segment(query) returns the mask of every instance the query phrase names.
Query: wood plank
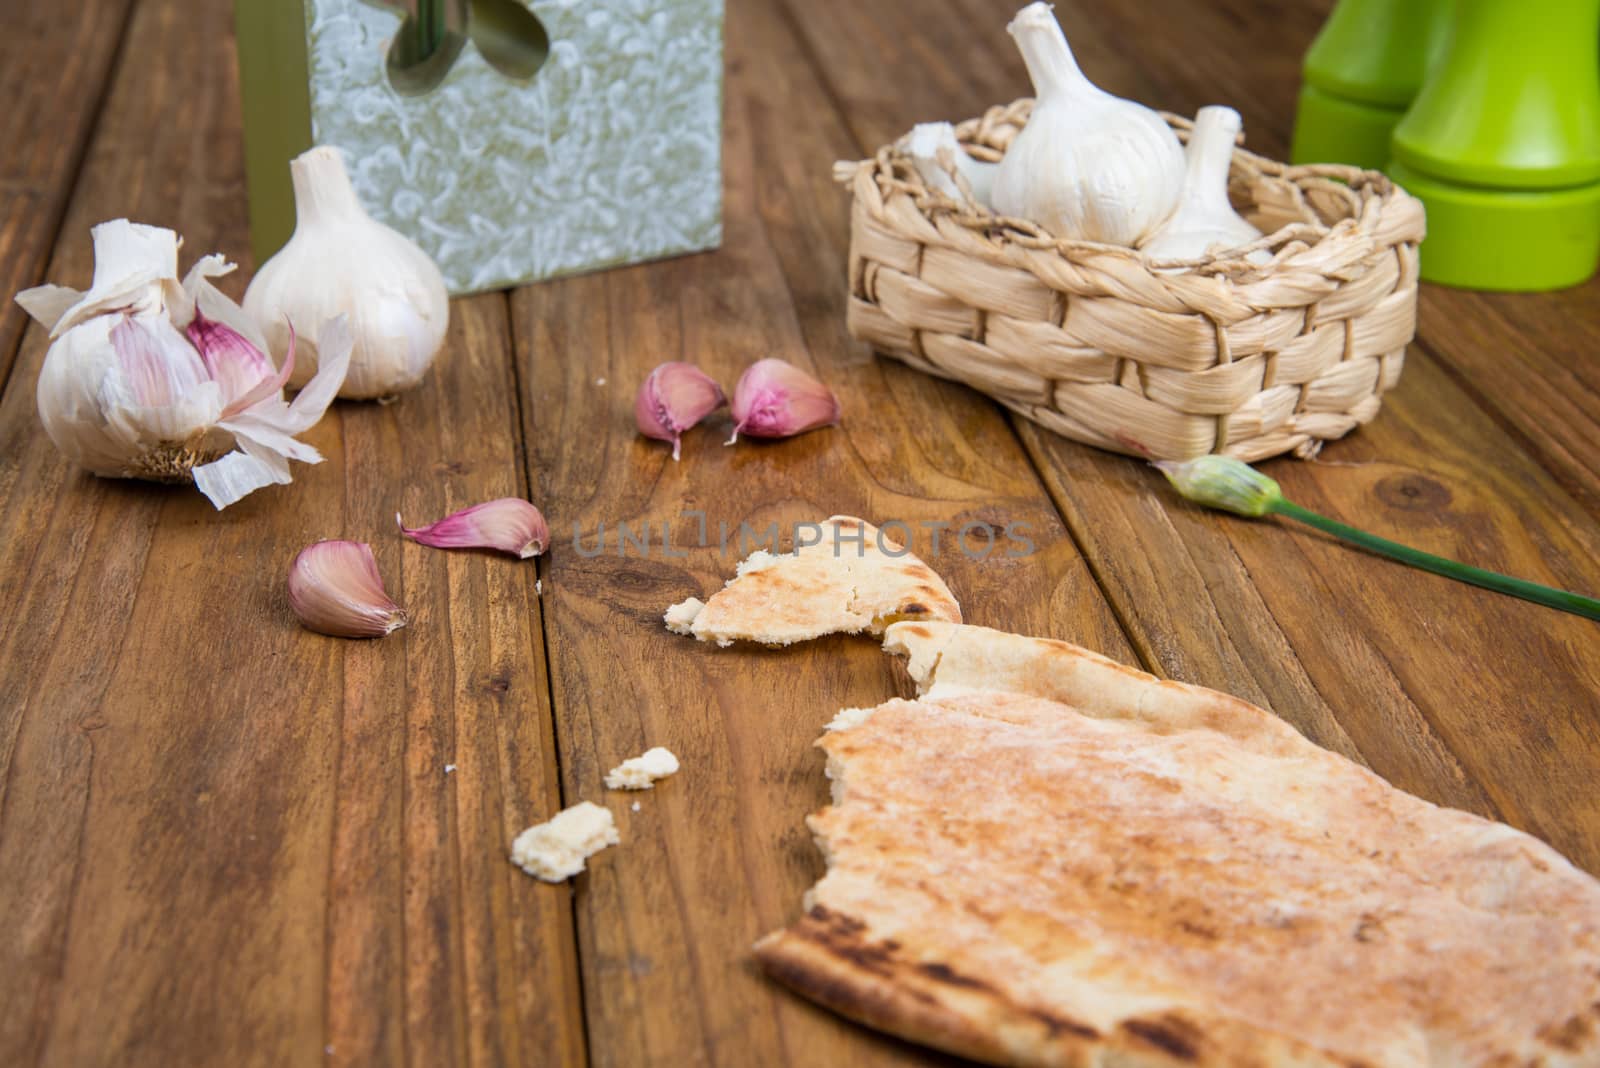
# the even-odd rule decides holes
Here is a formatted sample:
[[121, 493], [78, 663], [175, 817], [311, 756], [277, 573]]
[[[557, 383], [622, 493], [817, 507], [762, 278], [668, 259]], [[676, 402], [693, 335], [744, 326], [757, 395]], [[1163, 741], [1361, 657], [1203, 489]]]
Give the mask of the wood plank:
[[8, 102], [4, 117], [0, 117], [0, 142], [7, 150], [0, 158], [0, 329], [0, 388], [7, 381], [27, 317], [10, 298], [14, 293], [40, 283], [91, 130], [100, 111], [132, 0], [76, 0], [63, 4], [11, 4], [5, 14], [6, 34], [0, 40], [0, 98]]
[[[717, 649], [666, 633], [660, 615], [670, 603], [718, 589], [742, 554], [718, 549], [718, 524], [790, 524], [844, 511], [878, 520], [1028, 523], [1039, 552], [1024, 559], [967, 560], [947, 539], [935, 556], [928, 531], [916, 530], [915, 545], [946, 576], [974, 622], [1082, 637], [1127, 658], [1131, 653], [1003, 418], [965, 390], [870, 358], [844, 334], [846, 199], [829, 178], [830, 161], [853, 148], [774, 5], [729, 5], [724, 248], [715, 254], [555, 282], [515, 293], [514, 325], [537, 488], [557, 531], [544, 604], [567, 800], [591, 799], [615, 811], [623, 844], [597, 856], [576, 883], [592, 1059], [599, 1065], [930, 1063], [927, 1054], [853, 1028], [778, 989], [755, 973], [747, 952], [754, 938], [792, 919], [822, 866], [802, 821], [828, 799], [821, 757], [809, 746], [839, 707], [879, 701], [907, 684], [872, 640], [837, 638], [781, 650]], [[649, 369], [664, 359], [692, 359], [730, 389], [743, 367], [768, 354], [815, 369], [844, 403], [843, 425], [789, 441], [724, 447], [726, 416], [688, 433], [679, 464], [661, 444], [637, 436], [631, 415], [634, 391]], [[666, 745], [682, 758], [683, 771], [643, 796], [607, 794], [600, 782], [609, 766], [652, 745]], [[652, 525], [652, 551], [617, 554], [617, 522]], [[603, 523], [608, 551], [588, 558], [572, 544], [575, 523], [589, 552]], [[706, 513], [711, 544], [701, 548], [689, 508]], [[662, 522], [672, 522], [675, 559], [659, 547]]]
[[[1322, 743], [1360, 757], [1398, 785], [1436, 800], [1495, 815], [1540, 835], [1589, 868], [1600, 869], [1600, 814], [1587, 787], [1600, 773], [1595, 693], [1600, 664], [1591, 624], [1375, 561], [1312, 534], [1211, 516], [1175, 502], [1154, 473], [1018, 424], [1059, 505], [1142, 653], [1171, 675], [1227, 689], [1270, 706]], [[1599, 533], [1580, 505], [1437, 364], [1414, 348], [1403, 381], [1376, 423], [1324, 451], [1324, 463], [1267, 465], [1295, 500], [1422, 547], [1567, 587], [1600, 589]], [[865, 153], [918, 121], [966, 116], [1028, 92], [1025, 74], [1002, 29], [1009, 12], [968, 0], [904, 9], [823, 0], [790, 7]], [[1182, 112], [1219, 96], [1239, 103], [1250, 129], [1284, 130], [1294, 99], [1293, 67], [1268, 54], [1258, 69], [1238, 57], [1262, 55], [1256, 24], [1270, 14], [1241, 0], [1217, 5], [1145, 5], [1137, 13], [1077, 3], [1061, 10], [1086, 70], [1110, 90]], [[896, 40], [902, 50], [945, 57], [948, 76], [913, 79], [866, 58], [871, 41]], [[1285, 19], [1304, 26], [1308, 16], [1285, 13]]]
[[[92, 479], [60, 459], [37, 425], [32, 389], [46, 346], [41, 330], [26, 333], [13, 387], [0, 400], [0, 586], [9, 609], [0, 636], [0, 896], [13, 904], [0, 919], [0, 1004], [0, 1064], [381, 1063], [579, 1064], [584, 1058], [577, 998], [576, 954], [567, 891], [533, 886], [505, 860], [511, 836], [559, 799], [533, 566], [483, 555], [441, 553], [402, 541], [391, 526], [396, 509], [417, 520], [489, 497], [525, 491], [504, 296], [457, 303], [446, 359], [423, 388], [391, 406], [341, 405], [309, 437], [329, 459], [217, 515], [193, 489]], [[48, 277], [84, 285], [91, 271], [87, 227], [117, 214], [172, 225], [187, 237], [187, 253], [247, 248], [237, 87], [231, 64], [192, 62], [231, 48], [229, 8], [197, 0], [156, 0], [140, 5], [125, 47], [143, 60], [120, 68]], [[294, 553], [316, 538], [341, 536], [371, 541], [391, 592], [413, 612], [413, 625], [383, 642], [342, 642], [301, 630], [283, 602], [282, 581]]]
[[1564, 490], [1584, 504], [1592, 517], [1600, 517], [1600, 359], [1600, 276], [1576, 288], [1544, 294], [1489, 294], [1424, 286], [1419, 304], [1419, 333], [1427, 350], [1450, 372], [1456, 384], [1493, 415], [1524, 448], [1536, 456]]

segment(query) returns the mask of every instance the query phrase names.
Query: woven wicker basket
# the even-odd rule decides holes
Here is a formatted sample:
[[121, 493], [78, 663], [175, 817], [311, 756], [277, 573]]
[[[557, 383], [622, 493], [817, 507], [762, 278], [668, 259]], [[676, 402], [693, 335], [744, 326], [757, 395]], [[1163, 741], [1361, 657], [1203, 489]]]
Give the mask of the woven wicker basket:
[[[1038, 227], [929, 190], [912, 167], [901, 140], [869, 160], [836, 164], [835, 176], [853, 191], [849, 325], [852, 335], [921, 370], [967, 383], [1065, 437], [1121, 452], [1178, 460], [1217, 451], [1251, 461], [1291, 451], [1302, 458], [1374, 417], [1383, 393], [1396, 384], [1415, 325], [1418, 244], [1424, 233], [1423, 206], [1380, 173], [1336, 165], [1286, 166], [1236, 148], [1229, 178], [1234, 206], [1268, 236], [1228, 258], [1193, 261], [1155, 272], [1130, 248], [1054, 239]], [[957, 126], [957, 137], [980, 159], [997, 160], [1026, 120], [1032, 101], [1022, 100]], [[1272, 252], [1272, 263], [1257, 265], [1242, 257], [1260, 247]], [[1181, 140], [1191, 124], [1168, 115]]]

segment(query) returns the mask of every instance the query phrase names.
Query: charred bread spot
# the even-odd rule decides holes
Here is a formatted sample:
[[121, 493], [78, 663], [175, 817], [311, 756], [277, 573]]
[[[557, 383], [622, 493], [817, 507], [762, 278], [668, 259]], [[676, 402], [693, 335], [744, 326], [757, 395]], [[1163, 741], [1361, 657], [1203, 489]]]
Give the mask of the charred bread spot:
[[899, 614], [906, 615], [923, 615], [928, 614], [931, 610], [926, 606], [917, 602], [911, 602], [901, 606], [898, 610]]
[[958, 973], [942, 962], [928, 961], [916, 964], [917, 970], [929, 978], [948, 985], [985, 990], [992, 990], [991, 986], [984, 981]]
[[865, 923], [858, 918], [831, 910], [821, 905], [815, 905], [808, 911], [807, 918], [829, 927], [843, 934], [852, 934], [865, 929]]
[[1540, 1040], [1557, 1049], [1574, 1053], [1580, 1052], [1593, 1035], [1595, 1030], [1593, 1019], [1586, 1015], [1574, 1015], [1561, 1024], [1548, 1027], [1539, 1033]]
[[1065, 1034], [1092, 1041], [1100, 1038], [1099, 1032], [1090, 1026], [1046, 1010], [1031, 1010], [1031, 1014], [1045, 1024], [1052, 1038]]
[[1151, 1019], [1132, 1019], [1122, 1023], [1122, 1029], [1143, 1042], [1161, 1050], [1178, 1060], [1193, 1061], [1198, 1059], [1200, 1035], [1194, 1027], [1182, 1019], [1170, 1015]]
[[833, 912], [821, 906], [815, 906], [801, 924], [799, 933], [819, 948], [840, 959], [848, 962], [861, 970], [890, 978], [894, 973], [892, 950], [882, 944], [866, 941], [861, 937], [866, 925], [858, 919]]

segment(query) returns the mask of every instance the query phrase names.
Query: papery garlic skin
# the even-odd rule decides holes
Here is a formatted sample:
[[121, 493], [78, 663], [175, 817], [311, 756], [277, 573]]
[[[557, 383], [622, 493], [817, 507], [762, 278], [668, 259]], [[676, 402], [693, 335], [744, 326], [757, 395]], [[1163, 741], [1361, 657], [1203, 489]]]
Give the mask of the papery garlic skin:
[[193, 481], [219, 509], [266, 485], [290, 482], [289, 459], [316, 464], [321, 454], [295, 438], [319, 420], [343, 378], [350, 354], [348, 336], [337, 323], [324, 324], [320, 333], [329, 357], [327, 366], [290, 405], [281, 398], [282, 375], [265, 356], [262, 334], [244, 312], [208, 281], [234, 269], [220, 255], [203, 256], [180, 282], [177, 276], [178, 237], [173, 231], [120, 219], [94, 226], [95, 272], [90, 289], [82, 293], [60, 286], [40, 286], [17, 295], [18, 303], [51, 331], [52, 342], [37, 381], [36, 400], [44, 431], [65, 456], [97, 475], [174, 482]]
[[308, 629], [335, 637], [365, 638], [385, 636], [409, 622], [405, 611], [387, 596], [371, 548], [367, 544], [342, 540], [326, 540], [314, 544], [301, 551], [291, 565], [287, 581], [289, 604], [296, 615]]
[[[273, 356], [281, 361], [288, 340], [282, 322], [319, 323], [338, 313], [349, 317], [355, 345], [341, 397], [365, 399], [387, 397], [417, 385], [441, 350], [448, 327], [448, 294], [440, 271], [426, 253], [402, 235], [368, 217], [357, 198], [338, 148], [318, 145], [290, 163], [298, 218], [293, 236], [258, 272], [245, 293], [244, 310], [262, 324]], [[302, 368], [290, 384], [297, 385], [315, 371], [321, 354], [309, 345], [301, 354]]]
[[929, 189], [958, 201], [965, 201], [965, 196], [947, 168], [952, 166], [968, 184], [973, 198], [981, 208], [990, 206], [997, 165], [975, 159], [962, 148], [951, 123], [946, 122], [917, 124], [908, 138], [906, 149], [918, 174]]
[[754, 437], [779, 438], [791, 436], [839, 422], [841, 412], [840, 405], [831, 390], [806, 372], [779, 358], [765, 358], [746, 369], [736, 386], [731, 406], [736, 423], [732, 435], [725, 444], [732, 445], [741, 433]]
[[[1236, 139], [1243, 122], [1235, 109], [1221, 106], [1206, 106], [1198, 111], [1186, 150], [1186, 172], [1182, 195], [1176, 212], [1139, 248], [1146, 260], [1193, 260], [1250, 244], [1262, 236], [1260, 231], [1234, 211], [1227, 194], [1228, 175]], [[1261, 248], [1247, 255], [1251, 263], [1271, 262], [1271, 253]]]
[[636, 395], [635, 406], [636, 425], [641, 433], [654, 439], [671, 442], [673, 461], [680, 460], [681, 434], [728, 401], [717, 383], [693, 365], [678, 360], [658, 365], [645, 379]]
[[522, 498], [501, 498], [466, 508], [422, 528], [406, 528], [397, 513], [396, 520], [403, 535], [421, 544], [439, 548], [493, 548], [525, 560], [544, 553], [550, 542], [548, 524], [537, 507]]
[[1048, 3], [1038, 2], [1025, 7], [1007, 27], [1022, 53], [1037, 96], [1031, 116], [997, 166], [991, 200], [996, 213], [1031, 221], [1059, 238], [1132, 246], [1155, 231], [1177, 206], [1185, 171], [1183, 150], [1173, 131], [1155, 111], [1103, 91], [1089, 82], [1078, 66]]

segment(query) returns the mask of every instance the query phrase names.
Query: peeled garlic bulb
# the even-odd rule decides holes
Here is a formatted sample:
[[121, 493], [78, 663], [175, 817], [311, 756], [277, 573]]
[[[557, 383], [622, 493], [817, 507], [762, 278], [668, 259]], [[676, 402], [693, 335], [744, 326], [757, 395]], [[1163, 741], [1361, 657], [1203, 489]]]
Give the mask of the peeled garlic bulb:
[[[1243, 123], [1235, 109], [1212, 105], [1199, 110], [1186, 150], [1186, 175], [1178, 209], [1140, 249], [1147, 260], [1190, 260], [1252, 243], [1262, 236], [1258, 229], [1235, 213], [1227, 196], [1228, 175], [1235, 141]], [[1271, 254], [1264, 249], [1251, 252], [1247, 258], [1255, 263], [1270, 262]]]
[[[280, 360], [287, 346], [286, 317], [297, 323], [319, 323], [340, 312], [347, 316], [356, 340], [348, 374], [339, 395], [348, 398], [386, 397], [416, 385], [441, 350], [448, 324], [448, 295], [438, 267], [419, 247], [397, 232], [371, 219], [360, 205], [337, 148], [318, 145], [291, 162], [298, 223], [291, 240], [259, 270], [245, 294], [244, 308], [263, 328], [274, 357]], [[318, 352], [302, 338], [300, 366], [290, 384], [297, 386], [316, 369]]]
[[318, 450], [296, 439], [320, 419], [343, 379], [350, 352], [349, 332], [341, 319], [311, 324], [325, 356], [322, 370], [291, 403], [280, 392], [296, 358], [292, 332], [281, 370], [266, 357], [258, 326], [208, 280], [234, 269], [219, 254], [202, 257], [179, 282], [177, 271], [178, 235], [170, 230], [117, 219], [92, 228], [96, 264], [90, 289], [82, 292], [53, 284], [18, 293], [16, 300], [52, 334], [37, 384], [37, 406], [46, 433], [64, 455], [99, 476], [194, 483], [220, 510], [259, 488], [291, 481], [289, 461], [320, 463]]
[[1166, 122], [1154, 111], [1100, 90], [1083, 75], [1047, 2], [1026, 6], [1007, 27], [1023, 55], [1037, 98], [1030, 118], [997, 166], [992, 197], [995, 212], [1032, 221], [1058, 237], [1132, 246], [1155, 231], [1176, 207], [1186, 170], [1182, 147]]
[[918, 124], [913, 130], [907, 144], [907, 150], [918, 174], [929, 189], [959, 201], [965, 199], [958, 184], [946, 168], [953, 167], [967, 183], [979, 206], [989, 207], [996, 165], [974, 159], [962, 148], [950, 122]]

